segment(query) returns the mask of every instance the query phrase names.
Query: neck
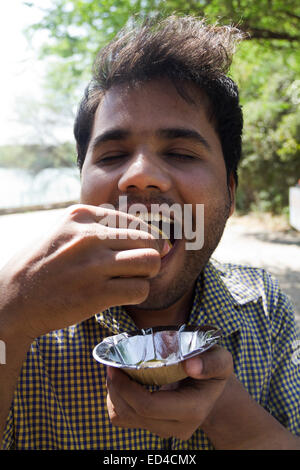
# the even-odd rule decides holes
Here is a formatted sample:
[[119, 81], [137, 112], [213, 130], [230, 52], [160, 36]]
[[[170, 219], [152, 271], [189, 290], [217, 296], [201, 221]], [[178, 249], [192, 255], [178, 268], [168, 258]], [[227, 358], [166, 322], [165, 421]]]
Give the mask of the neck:
[[163, 309], [155, 310], [139, 308], [138, 306], [127, 306], [126, 311], [131, 317], [136, 325], [140, 329], [144, 329], [156, 326], [178, 326], [187, 322], [193, 302], [194, 293], [194, 289], [192, 289], [172, 305]]

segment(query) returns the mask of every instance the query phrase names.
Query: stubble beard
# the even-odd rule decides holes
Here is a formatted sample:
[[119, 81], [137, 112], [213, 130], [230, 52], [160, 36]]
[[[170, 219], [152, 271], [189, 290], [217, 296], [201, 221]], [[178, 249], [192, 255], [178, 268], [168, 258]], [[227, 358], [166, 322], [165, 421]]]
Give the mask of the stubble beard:
[[184, 262], [182, 267], [168, 286], [163, 286], [160, 280], [160, 275], [150, 281], [150, 292], [148, 298], [142, 303], [136, 306], [142, 310], [160, 310], [165, 309], [173, 305], [191, 290], [200, 274], [204, 269], [220, 241], [230, 214], [230, 196], [222, 206], [218, 205], [210, 210], [205, 218], [204, 237], [204, 246], [199, 250], [185, 250]]

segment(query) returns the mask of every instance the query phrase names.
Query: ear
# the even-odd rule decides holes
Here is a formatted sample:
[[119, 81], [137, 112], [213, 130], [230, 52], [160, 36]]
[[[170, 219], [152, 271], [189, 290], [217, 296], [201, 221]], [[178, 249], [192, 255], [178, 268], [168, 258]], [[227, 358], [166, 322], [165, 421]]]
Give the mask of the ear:
[[235, 209], [236, 195], [236, 185], [234, 176], [232, 172], [231, 171], [230, 178], [228, 185], [228, 189], [230, 197], [231, 205], [230, 203], [230, 207], [229, 218], [233, 214]]

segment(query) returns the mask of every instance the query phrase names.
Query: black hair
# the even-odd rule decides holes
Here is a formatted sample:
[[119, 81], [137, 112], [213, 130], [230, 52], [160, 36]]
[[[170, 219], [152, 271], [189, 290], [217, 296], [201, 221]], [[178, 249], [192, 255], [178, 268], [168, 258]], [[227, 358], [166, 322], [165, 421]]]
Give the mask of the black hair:
[[211, 118], [221, 143], [227, 171], [227, 179], [232, 173], [237, 184], [237, 168], [241, 155], [241, 144], [243, 119], [237, 86], [227, 74], [232, 60], [236, 42], [244, 36], [237, 28], [230, 26], [207, 25], [205, 21], [191, 16], [177, 17], [173, 15], [163, 20], [148, 19], [142, 23], [132, 23], [121, 30], [119, 34], [99, 52], [95, 61], [93, 77], [86, 89], [78, 110], [74, 127], [74, 133], [77, 144], [77, 162], [80, 170], [84, 162], [90, 139], [96, 110], [103, 96], [114, 85], [132, 85], [159, 78], [167, 78], [171, 80], [180, 94], [187, 99], [184, 90], [184, 83], [191, 82], [204, 92], [208, 98]]

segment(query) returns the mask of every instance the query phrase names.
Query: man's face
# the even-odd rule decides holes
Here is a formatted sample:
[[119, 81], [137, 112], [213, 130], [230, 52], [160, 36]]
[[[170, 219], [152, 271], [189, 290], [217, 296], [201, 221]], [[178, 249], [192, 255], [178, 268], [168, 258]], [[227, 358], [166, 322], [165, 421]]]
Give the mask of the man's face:
[[150, 293], [146, 301], [138, 306], [142, 309], [160, 309], [167, 308], [193, 289], [195, 280], [209, 259], [220, 239], [227, 219], [233, 210], [234, 188], [233, 178], [228, 188], [226, 169], [220, 141], [207, 115], [204, 97], [201, 92], [189, 86], [188, 90], [196, 104], [190, 104], [180, 96], [173, 85], [167, 80], [155, 80], [134, 88], [120, 86], [111, 88], [105, 95], [98, 107], [95, 117], [92, 133], [85, 161], [82, 170], [81, 203], [97, 206], [106, 203], [112, 204], [117, 208], [119, 196], [127, 196], [128, 204], [141, 203], [148, 207], [152, 204], [180, 204], [183, 210], [185, 204], [192, 204], [195, 224], [196, 204], [204, 204], [204, 246], [199, 250], [185, 250], [186, 239], [177, 240], [169, 254], [162, 259], [160, 272], [151, 282]]

